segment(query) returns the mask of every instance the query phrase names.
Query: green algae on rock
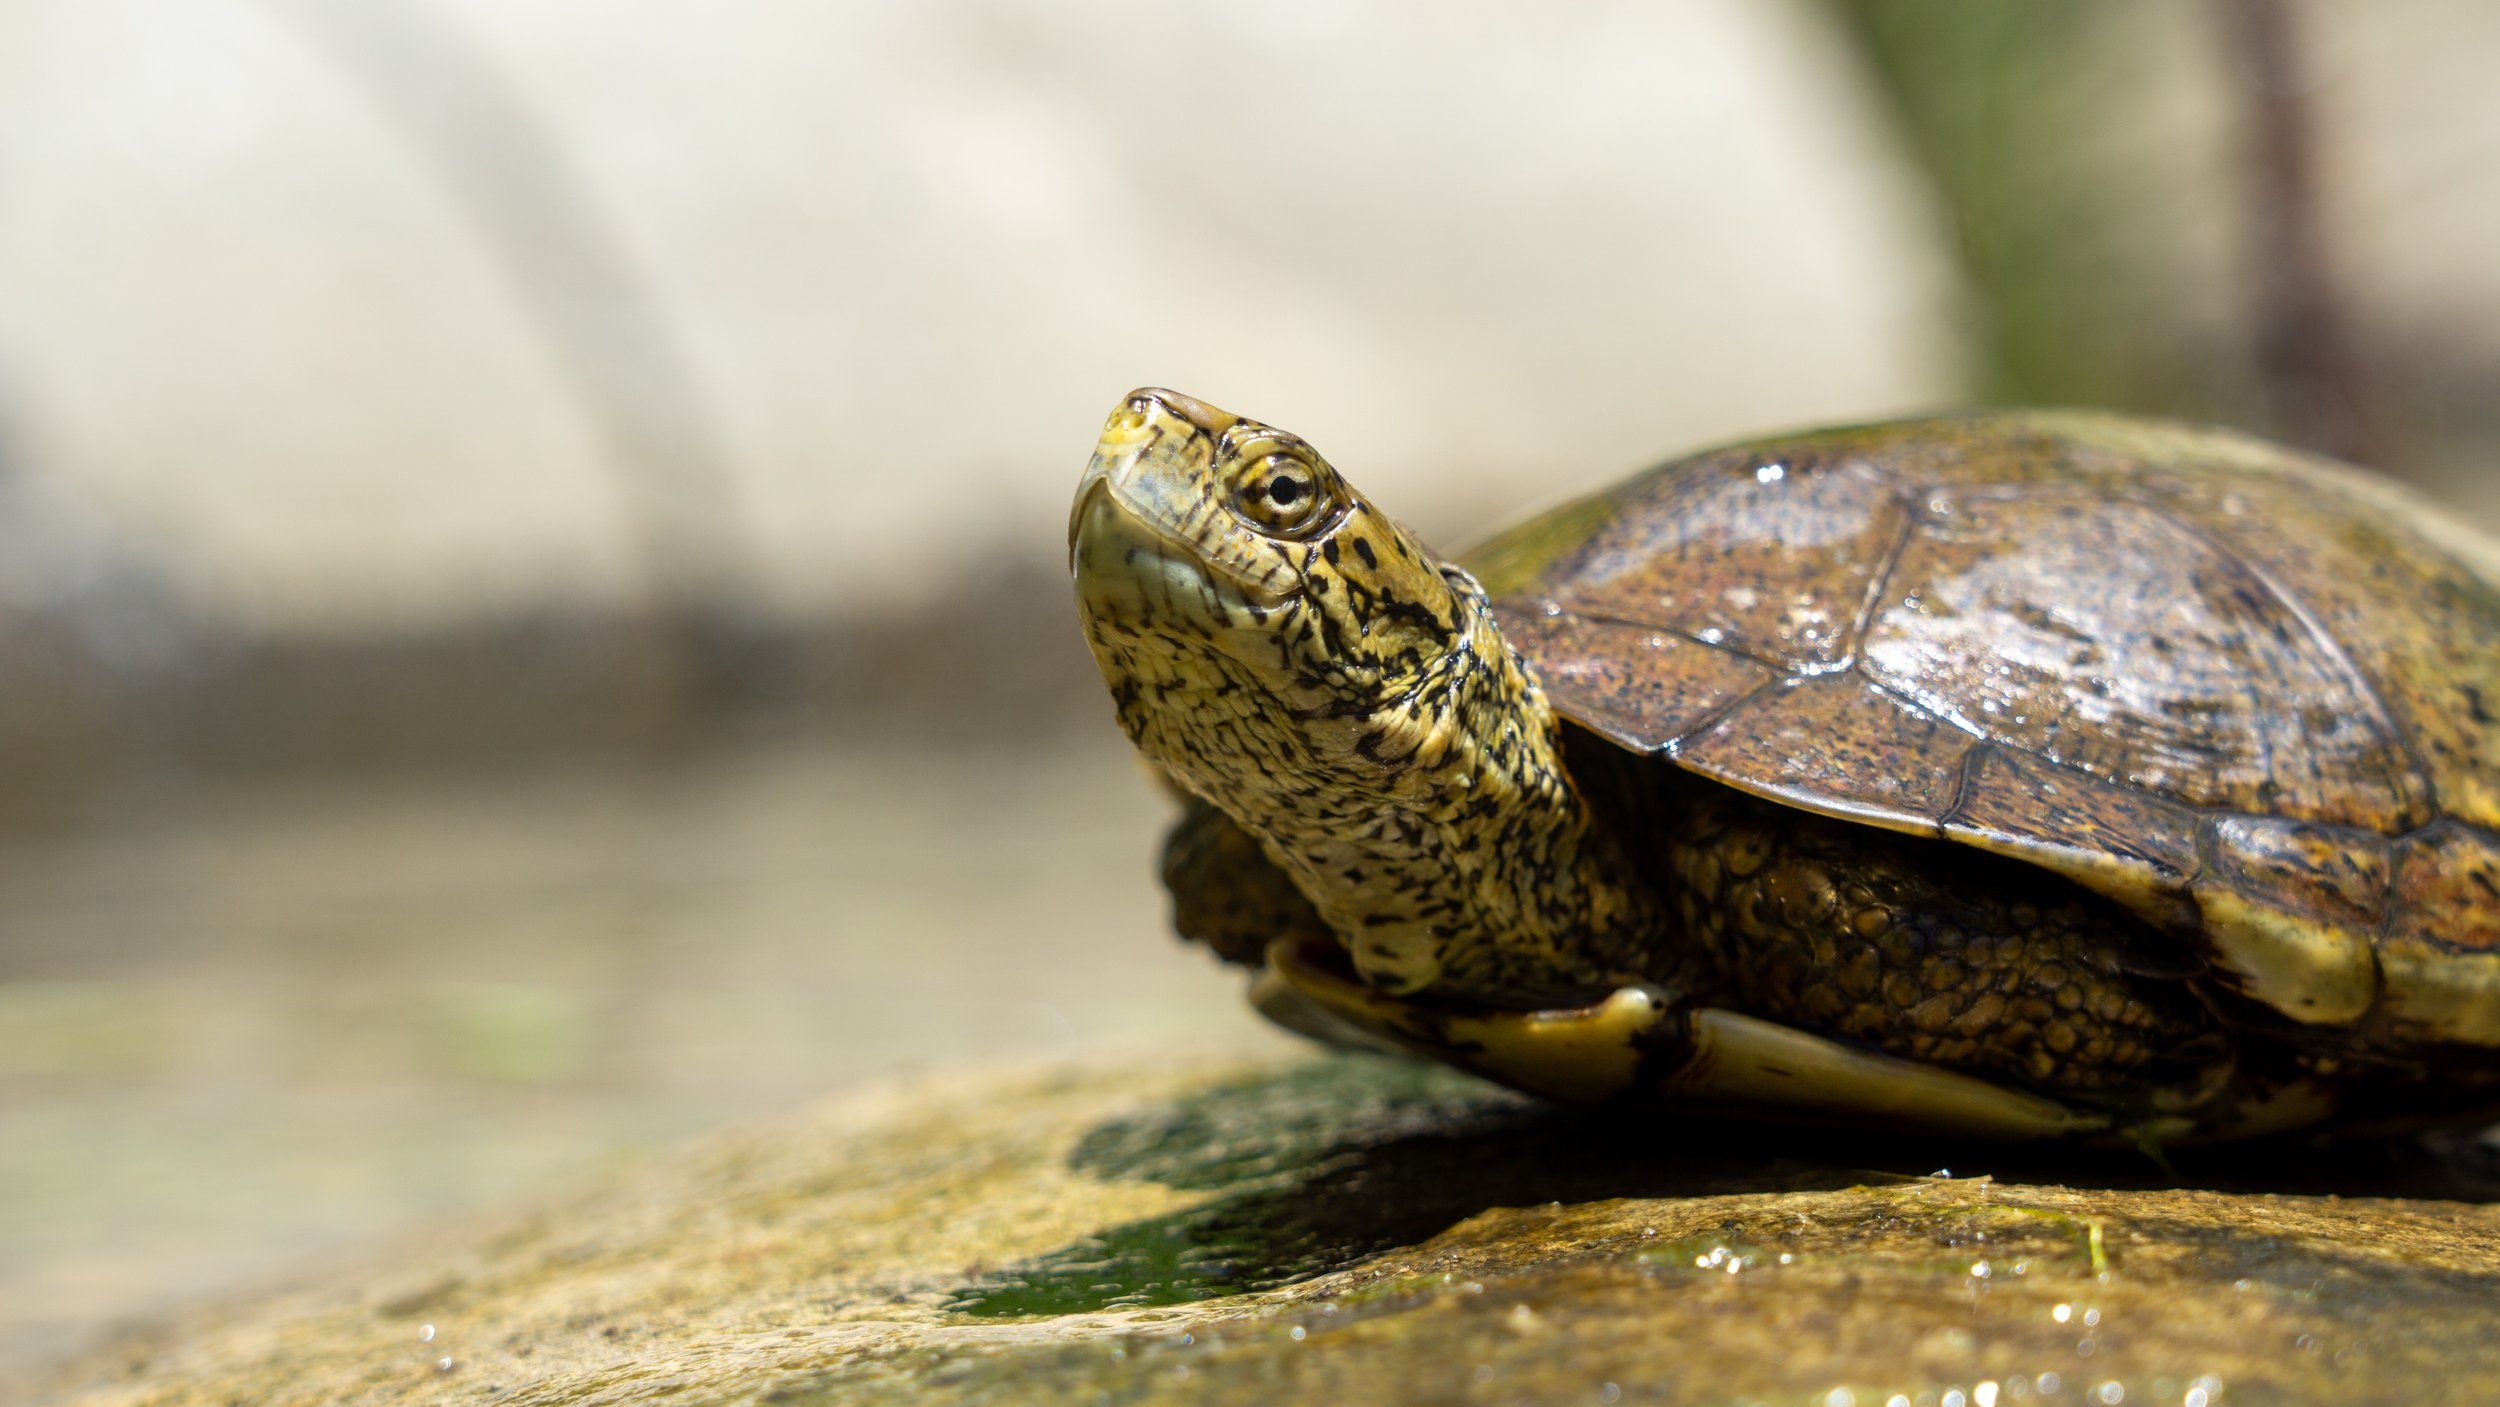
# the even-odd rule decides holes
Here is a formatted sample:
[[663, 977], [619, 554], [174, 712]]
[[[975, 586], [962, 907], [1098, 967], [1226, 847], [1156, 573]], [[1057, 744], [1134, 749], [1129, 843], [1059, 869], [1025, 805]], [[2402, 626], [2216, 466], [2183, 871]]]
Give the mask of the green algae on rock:
[[360, 1272], [212, 1309], [112, 1344], [60, 1369], [36, 1400], [67, 1404], [652, 1403], [1280, 1402], [1399, 1394], [1418, 1401], [1763, 1403], [2006, 1402], [2485, 1402], [2500, 1370], [2490, 1319], [2500, 1278], [2500, 1173], [2488, 1148], [2269, 1151], [2188, 1159], [2174, 1187], [2142, 1161], [1804, 1137], [1695, 1122], [1634, 1126], [1546, 1110], [1448, 1074], [1375, 1058], [1102, 1064], [924, 1081], [848, 1098], [785, 1126], [727, 1136], [501, 1224], [396, 1250]]

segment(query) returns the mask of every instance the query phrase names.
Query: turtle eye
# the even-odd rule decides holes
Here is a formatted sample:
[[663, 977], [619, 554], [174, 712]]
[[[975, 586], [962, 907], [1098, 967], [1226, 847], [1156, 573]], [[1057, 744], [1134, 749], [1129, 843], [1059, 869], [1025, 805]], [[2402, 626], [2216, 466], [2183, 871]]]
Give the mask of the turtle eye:
[[1237, 512], [1254, 527], [1273, 534], [1290, 534], [1302, 530], [1320, 517], [1328, 500], [1311, 467], [1285, 455], [1271, 455], [1257, 462], [1243, 478], [1235, 496]]

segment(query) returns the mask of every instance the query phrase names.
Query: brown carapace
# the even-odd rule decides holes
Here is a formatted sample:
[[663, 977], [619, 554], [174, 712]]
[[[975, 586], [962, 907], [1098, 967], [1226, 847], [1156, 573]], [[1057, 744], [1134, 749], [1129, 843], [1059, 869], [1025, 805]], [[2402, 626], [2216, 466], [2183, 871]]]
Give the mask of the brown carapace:
[[[1166, 392], [1128, 401], [1082, 490], [1072, 545], [1089, 634], [1133, 738], [1197, 797], [1165, 855], [1181, 930], [1258, 971], [1261, 1006], [1298, 1030], [1401, 1047], [1554, 1097], [1740, 1108], [1767, 1117], [1903, 1122], [1992, 1136], [2215, 1140], [2314, 1126], [2408, 1128], [2500, 1107], [2500, 553], [2394, 488], [2357, 472], [2226, 433], [2084, 413], [1975, 414], [1809, 434], [1690, 456], [1522, 525], [1451, 566], [1433, 558], [1295, 439]], [[1278, 527], [1237, 507], [1281, 461], [1333, 516]], [[1161, 575], [1139, 587], [1139, 542]]]

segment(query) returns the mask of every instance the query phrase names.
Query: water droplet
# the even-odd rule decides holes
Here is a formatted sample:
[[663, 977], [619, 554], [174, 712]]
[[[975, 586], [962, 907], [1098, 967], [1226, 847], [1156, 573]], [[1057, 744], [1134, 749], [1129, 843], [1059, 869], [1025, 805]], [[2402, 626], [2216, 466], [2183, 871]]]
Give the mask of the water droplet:
[[1973, 1388], [1972, 1397], [1975, 1407], [1995, 1407], [1999, 1391], [1997, 1383], [1993, 1381], [1982, 1381]]
[[456, 1366], [456, 1359], [447, 1356], [438, 1360], [436, 1367], [437, 1373], [450, 1373]]
[[1856, 1407], [1856, 1396], [1848, 1387], [1836, 1387], [1828, 1391], [1823, 1400], [1824, 1407]]
[[1289, 1337], [1294, 1341], [1298, 1342], [1304, 1340], [1307, 1336], [1307, 1329], [1303, 1326], [1292, 1326], [1289, 1332]]
[[1598, 1398], [1601, 1403], [1612, 1404], [1620, 1401], [1622, 1394], [1620, 1386], [1612, 1382], [1607, 1382], [1602, 1384], [1598, 1392]]
[[430, 1323], [422, 1326], [418, 1334], [419, 1342], [432, 1342], [436, 1336], [436, 1326]]
[[2062, 1387], [2062, 1377], [2054, 1372], [2044, 1372], [2035, 1379], [2038, 1392], [2044, 1395], [2055, 1395]]
[[2209, 1407], [2210, 1397], [2203, 1388], [2191, 1386], [2187, 1391], [2183, 1399], [2183, 1407]]
[[2065, 1303], [2059, 1303], [2052, 1307], [2050, 1315], [2054, 1322], [2062, 1324], [2068, 1322], [2072, 1315], [2072, 1305]]
[[2083, 1317], [2083, 1321], [2086, 1326], [2097, 1326], [2101, 1320], [2101, 1312], [2096, 1308], [2086, 1308]]
[[2107, 1407], [2114, 1407], [2125, 1400], [2125, 1390], [2122, 1384], [2114, 1379], [2099, 1385], [2094, 1394], [2097, 1401]]
[[1895, 1393], [1886, 1399], [1884, 1407], [1912, 1407], [1911, 1399], [1905, 1394]]
[[1785, 476], [1785, 466], [1774, 463], [1760, 466], [1755, 469], [1755, 476], [1758, 482], [1766, 484], [1781, 481]]
[[1972, 1264], [1968, 1272], [1973, 1278], [1984, 1279], [1991, 1277], [1992, 1270], [1989, 1262], [1982, 1260]]
[[1942, 1394], [1939, 1407], [1967, 1407], [1967, 1397], [1961, 1389], [1949, 1389]]

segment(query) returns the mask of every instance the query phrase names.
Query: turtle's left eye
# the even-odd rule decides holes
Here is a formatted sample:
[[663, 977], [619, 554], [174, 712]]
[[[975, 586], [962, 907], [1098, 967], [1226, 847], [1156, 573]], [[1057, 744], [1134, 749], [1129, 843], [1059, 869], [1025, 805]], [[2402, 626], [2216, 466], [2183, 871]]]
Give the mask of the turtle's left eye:
[[1253, 526], [1272, 534], [1293, 534], [1317, 520], [1326, 507], [1327, 497], [1310, 467], [1288, 456], [1274, 455], [1261, 460], [1243, 479], [1236, 496], [1236, 511]]

